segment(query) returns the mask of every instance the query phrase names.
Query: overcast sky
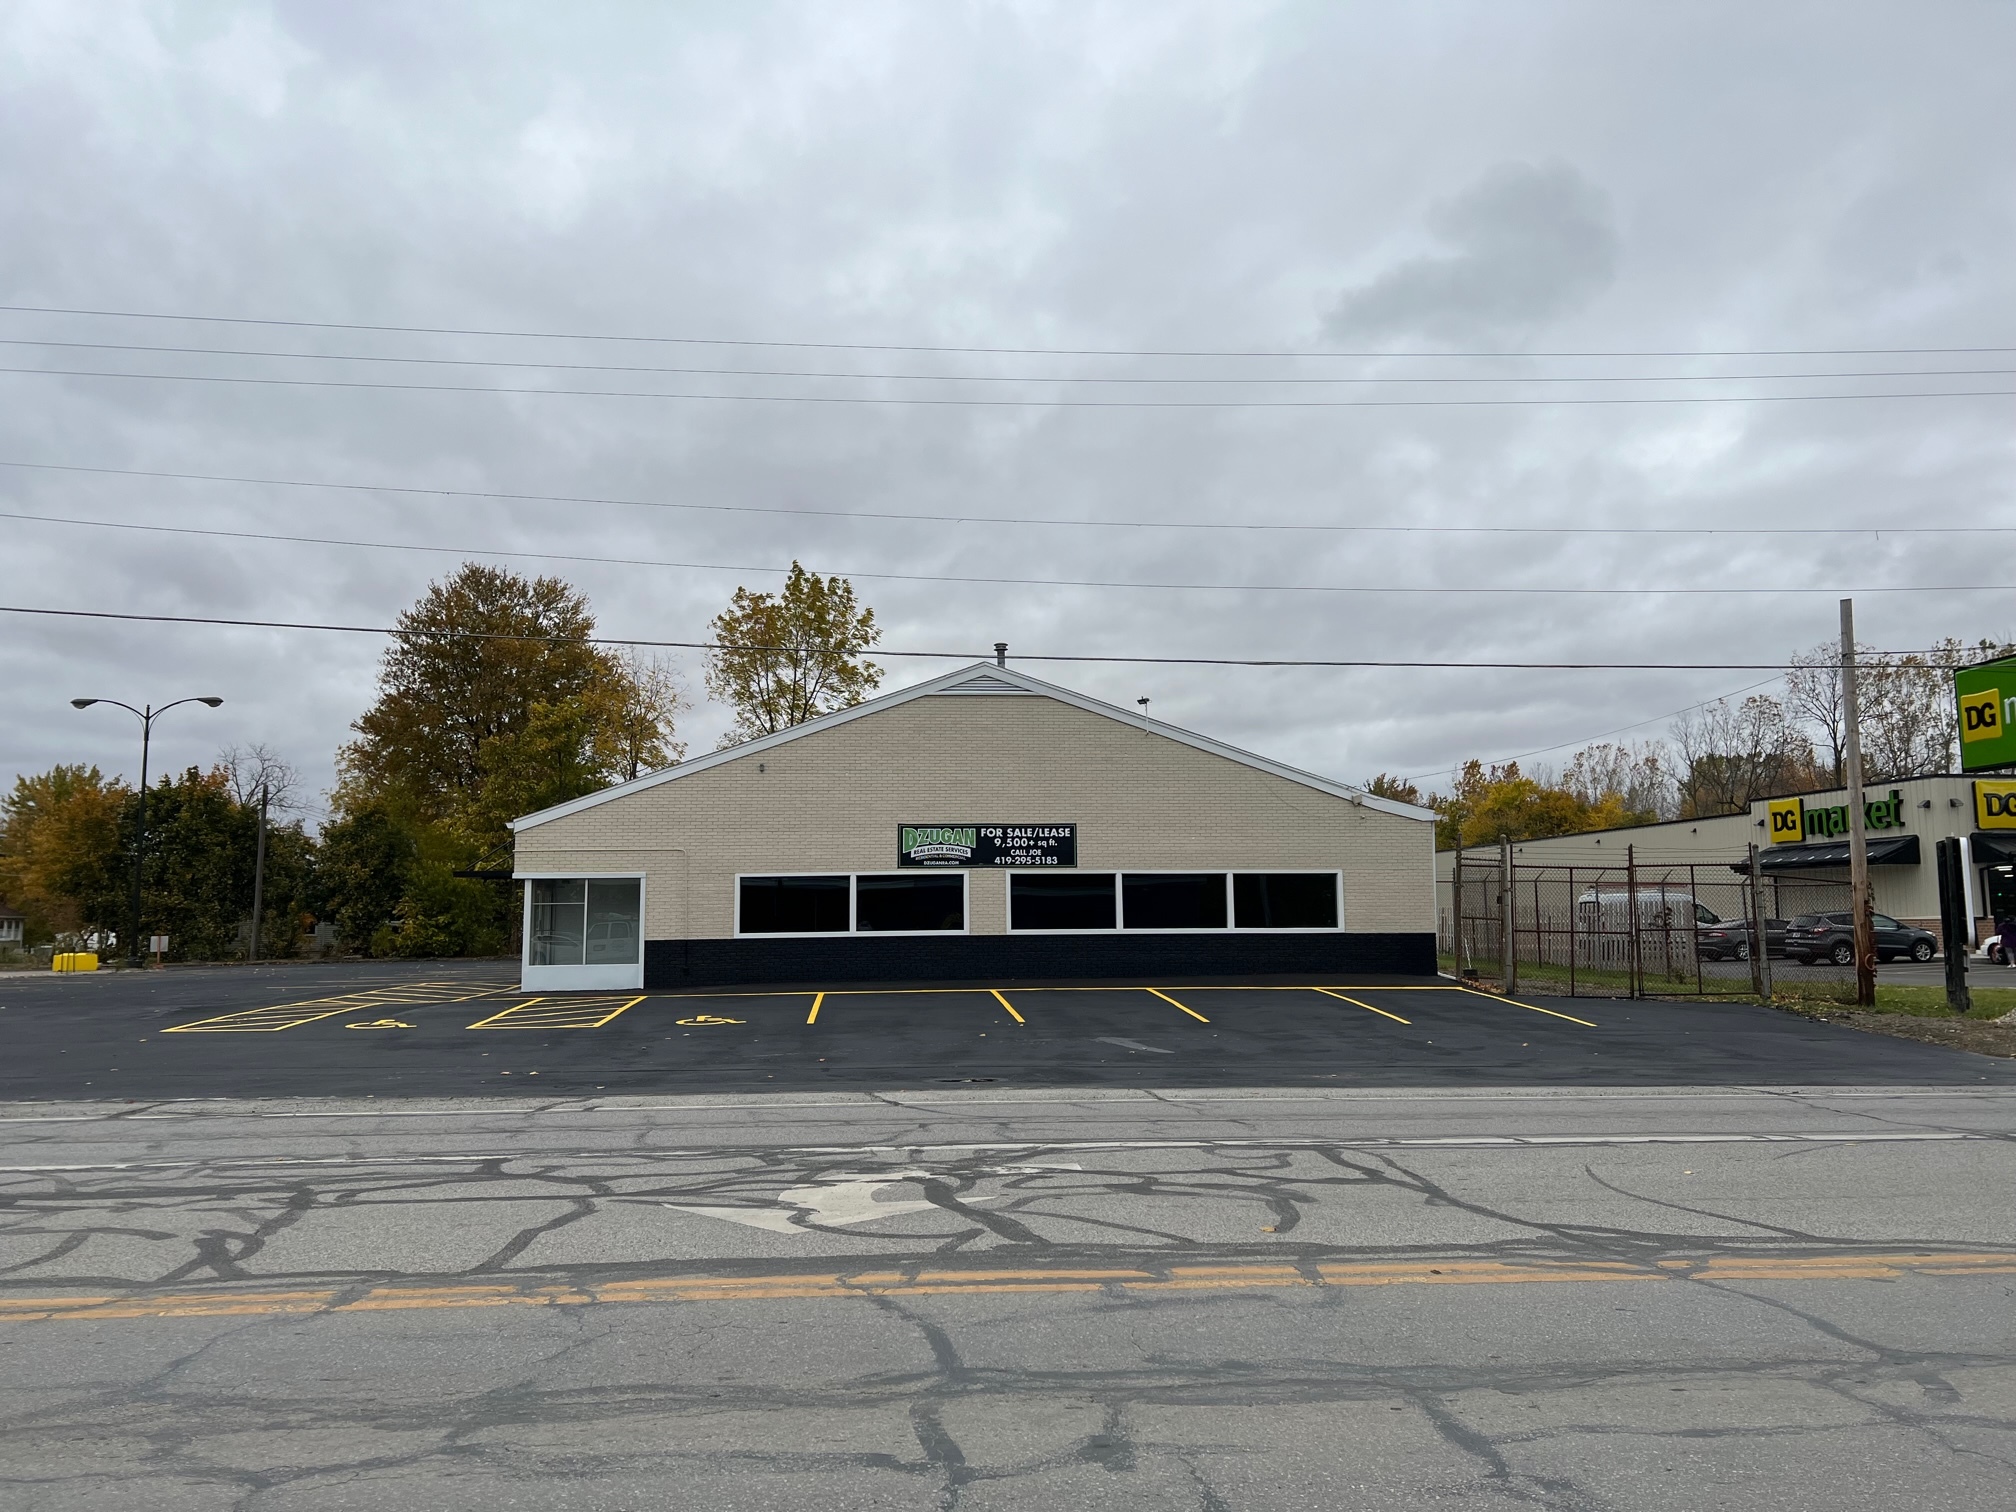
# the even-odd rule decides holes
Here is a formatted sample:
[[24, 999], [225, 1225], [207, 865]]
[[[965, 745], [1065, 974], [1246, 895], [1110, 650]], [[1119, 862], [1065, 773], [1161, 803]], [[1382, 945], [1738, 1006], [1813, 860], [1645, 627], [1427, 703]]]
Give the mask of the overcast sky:
[[[1897, 348], [2016, 348], [2016, 6], [1982, 3], [1057, 4], [112, 4], [15, 0], [0, 10], [0, 304], [188, 316], [833, 345], [759, 346], [432, 335], [0, 312], [0, 368], [472, 387], [1025, 402], [943, 405], [482, 393], [0, 373], [0, 462], [643, 501], [557, 504], [0, 468], [0, 508], [11, 514], [456, 548], [446, 553], [255, 541], [0, 518], [6, 604], [383, 625], [472, 548], [579, 584], [609, 635], [697, 641], [737, 584], [772, 589], [791, 560], [854, 577], [894, 649], [1229, 657], [1775, 662], [1834, 633], [1837, 594], [1856, 589], [1862, 638], [1892, 649], [2016, 632], [2013, 594], [1873, 589], [2016, 582], [2016, 535], [1927, 534], [1927, 526], [2012, 527], [2012, 396], [1464, 407], [1446, 400], [2016, 391], [2016, 350], [1898, 354]], [[1346, 781], [1574, 744], [1759, 681], [1764, 673], [1288, 670], [1026, 664], [1031, 671]], [[371, 687], [381, 643], [366, 636], [0, 616], [0, 781], [65, 760], [135, 771], [131, 722], [68, 699], [224, 696], [162, 721], [156, 771], [260, 740], [297, 762], [318, 794]], [[1876, 534], [1625, 537], [1158, 528], [1263, 524], [1865, 527]], [[493, 367], [521, 363], [931, 376], [877, 380]], [[467, 361], [467, 366], [56, 347], [59, 342]], [[1213, 585], [1139, 588], [945, 583], [871, 574]], [[725, 727], [685, 652], [695, 751]], [[1090, 379], [1378, 379], [1379, 383], [1064, 383]], [[986, 516], [1157, 522], [1159, 527], [974, 523]], [[1703, 382], [1691, 374], [1947, 374]], [[872, 350], [868, 346], [1045, 349], [1058, 355]], [[953, 664], [892, 660], [887, 687]], [[1491, 592], [1625, 587], [1629, 596]]]

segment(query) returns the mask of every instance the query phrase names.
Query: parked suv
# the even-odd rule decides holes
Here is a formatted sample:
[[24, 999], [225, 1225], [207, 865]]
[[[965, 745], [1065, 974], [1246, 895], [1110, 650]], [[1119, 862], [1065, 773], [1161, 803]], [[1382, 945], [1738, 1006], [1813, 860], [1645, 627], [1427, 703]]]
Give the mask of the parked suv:
[[[1785, 954], [1792, 959], [1808, 965], [1822, 958], [1842, 967], [1854, 963], [1853, 915], [1848, 912], [1795, 916], [1787, 924]], [[1938, 949], [1937, 937], [1927, 931], [1906, 925], [1878, 912], [1873, 917], [1877, 960], [1886, 962], [1905, 957], [1922, 962], [1932, 960]]]
[[[1748, 920], [1723, 920], [1700, 908], [1707, 917], [1699, 920], [1697, 940], [1699, 953], [1703, 960], [1749, 960], [1754, 950], [1755, 924]], [[1767, 918], [1765, 922], [1765, 942], [1769, 956], [1776, 958], [1786, 955], [1787, 920]]]

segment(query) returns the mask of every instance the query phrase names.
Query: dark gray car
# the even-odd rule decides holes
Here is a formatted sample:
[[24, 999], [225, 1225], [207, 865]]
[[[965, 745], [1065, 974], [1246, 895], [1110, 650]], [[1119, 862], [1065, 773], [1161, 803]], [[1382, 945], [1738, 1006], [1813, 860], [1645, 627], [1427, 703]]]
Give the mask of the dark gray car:
[[[1854, 963], [1853, 915], [1845, 912], [1796, 916], [1787, 923], [1785, 953], [1791, 959], [1808, 965], [1823, 959], [1844, 967]], [[1901, 922], [1879, 912], [1873, 915], [1877, 960], [1885, 962], [1906, 958], [1922, 962], [1932, 960], [1938, 951], [1938, 938], [1930, 932]]]

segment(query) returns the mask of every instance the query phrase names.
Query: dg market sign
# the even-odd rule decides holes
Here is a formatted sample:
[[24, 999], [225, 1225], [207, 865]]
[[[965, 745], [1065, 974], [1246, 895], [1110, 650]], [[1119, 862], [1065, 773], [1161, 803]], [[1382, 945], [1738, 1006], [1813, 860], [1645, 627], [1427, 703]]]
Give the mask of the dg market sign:
[[918, 825], [898, 827], [898, 867], [1076, 867], [1076, 825]]

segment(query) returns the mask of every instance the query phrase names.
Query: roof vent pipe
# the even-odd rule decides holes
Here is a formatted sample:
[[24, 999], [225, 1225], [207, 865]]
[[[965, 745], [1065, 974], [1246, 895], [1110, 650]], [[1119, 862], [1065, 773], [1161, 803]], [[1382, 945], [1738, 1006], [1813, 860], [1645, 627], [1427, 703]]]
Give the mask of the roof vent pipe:
[[996, 665], [1005, 668], [1007, 664], [1007, 655], [1008, 645], [1004, 642], [995, 642], [994, 646]]

